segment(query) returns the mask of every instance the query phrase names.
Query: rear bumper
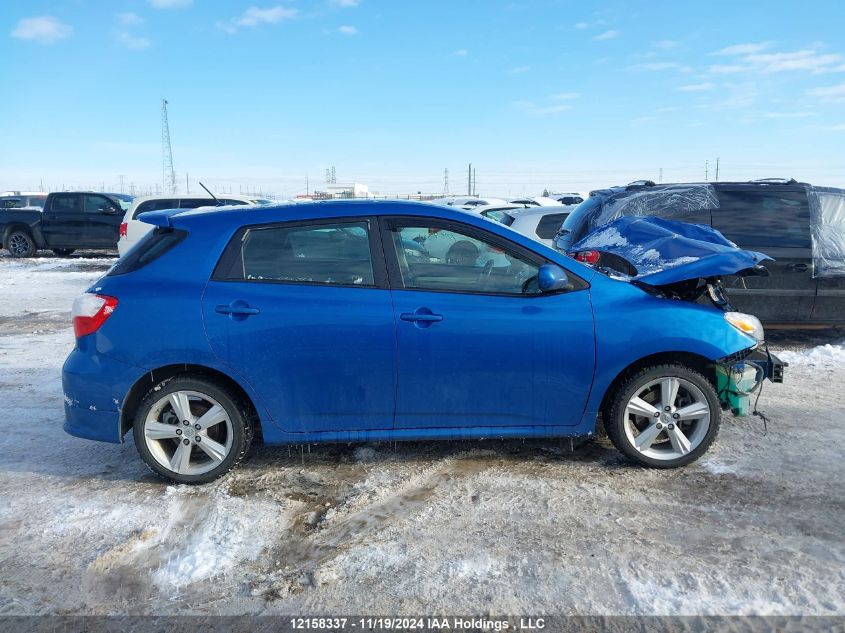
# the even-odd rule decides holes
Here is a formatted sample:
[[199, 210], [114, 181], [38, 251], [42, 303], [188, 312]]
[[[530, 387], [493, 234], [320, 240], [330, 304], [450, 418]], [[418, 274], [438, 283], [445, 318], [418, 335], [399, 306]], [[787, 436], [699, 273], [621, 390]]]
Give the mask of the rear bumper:
[[77, 347], [70, 354], [64, 364], [62, 376], [64, 396], [65, 422], [63, 428], [69, 434], [88, 439], [117, 443], [121, 442], [120, 423], [120, 411], [124, 398], [135, 381], [145, 370], [100, 354], [83, 352]]

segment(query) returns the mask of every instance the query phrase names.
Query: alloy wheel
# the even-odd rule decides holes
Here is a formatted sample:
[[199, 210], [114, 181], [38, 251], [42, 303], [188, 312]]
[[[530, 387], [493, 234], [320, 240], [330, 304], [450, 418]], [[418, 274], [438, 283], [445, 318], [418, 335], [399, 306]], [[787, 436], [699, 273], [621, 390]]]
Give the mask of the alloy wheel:
[[8, 245], [8, 249], [12, 255], [19, 256], [26, 254], [30, 248], [30, 244], [27, 237], [19, 233], [15, 233], [9, 238]]
[[177, 391], [164, 396], [155, 403], [144, 420], [143, 436], [146, 446], [152, 456], [161, 466], [179, 475], [201, 475], [220, 465], [231, 452], [233, 443], [233, 428], [231, 418], [218, 401], [208, 395], [195, 391]]
[[671, 460], [683, 457], [696, 449], [706, 437], [710, 424], [710, 407], [704, 393], [690, 381], [677, 377], [663, 377], [648, 382], [631, 397], [625, 409], [624, 430], [631, 445], [642, 455], [659, 460]]

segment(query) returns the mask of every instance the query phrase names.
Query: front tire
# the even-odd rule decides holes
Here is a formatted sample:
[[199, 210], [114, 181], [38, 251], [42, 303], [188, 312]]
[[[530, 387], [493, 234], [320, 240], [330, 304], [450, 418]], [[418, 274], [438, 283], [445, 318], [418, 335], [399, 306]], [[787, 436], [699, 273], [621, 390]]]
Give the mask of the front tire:
[[9, 235], [5, 246], [12, 256], [17, 258], [30, 257], [34, 255], [36, 251], [35, 243], [32, 237], [28, 232], [21, 230], [16, 230]]
[[173, 378], [149, 391], [142, 401], [135, 418], [133, 432], [137, 450], [149, 468], [162, 477], [175, 483], [196, 484], [209, 482], [222, 476], [236, 466], [248, 451], [253, 440], [254, 430], [251, 416], [238, 397], [227, 388], [204, 377], [186, 375]]
[[680, 467], [695, 461], [708, 450], [718, 434], [721, 412], [718, 397], [711, 383], [699, 372], [680, 364], [670, 364], [647, 367], [634, 374], [617, 389], [612, 399], [605, 425], [609, 437], [617, 449], [633, 461], [644, 466], [664, 469]]

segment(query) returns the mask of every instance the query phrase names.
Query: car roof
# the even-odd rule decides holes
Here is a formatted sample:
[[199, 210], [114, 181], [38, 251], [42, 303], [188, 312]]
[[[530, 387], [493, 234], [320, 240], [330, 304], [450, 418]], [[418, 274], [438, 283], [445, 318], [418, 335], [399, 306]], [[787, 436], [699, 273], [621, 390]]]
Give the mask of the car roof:
[[[175, 194], [171, 195], [161, 194], [139, 197], [133, 200], [129, 211], [133, 212], [143, 203], [148, 201], [163, 200], [204, 199], [209, 200], [210, 205], [216, 205], [215, 199], [205, 193], [201, 194]], [[250, 202], [259, 198], [255, 196], [250, 196], [239, 194], [218, 194], [216, 199], [235, 200]]]

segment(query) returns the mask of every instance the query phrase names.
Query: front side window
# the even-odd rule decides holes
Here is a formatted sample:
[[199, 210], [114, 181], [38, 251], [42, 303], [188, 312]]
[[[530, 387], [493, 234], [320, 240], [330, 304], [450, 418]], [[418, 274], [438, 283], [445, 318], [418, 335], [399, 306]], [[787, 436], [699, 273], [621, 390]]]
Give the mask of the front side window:
[[89, 213], [103, 213], [109, 209], [116, 207], [112, 200], [98, 195], [85, 195], [85, 210]]
[[240, 263], [242, 278], [249, 281], [274, 281], [338, 285], [375, 286], [370, 246], [370, 230], [368, 221], [357, 221], [326, 224], [264, 227], [247, 230], [241, 241]]
[[513, 251], [475, 235], [453, 230], [421, 226], [398, 226], [391, 229], [392, 240], [397, 255], [402, 284], [407, 289], [411, 289], [491, 294], [509, 294], [518, 295], [539, 293], [537, 278], [539, 265]]

